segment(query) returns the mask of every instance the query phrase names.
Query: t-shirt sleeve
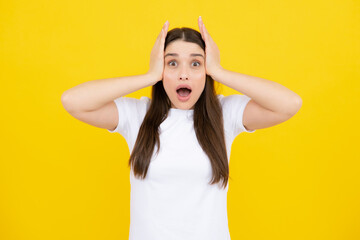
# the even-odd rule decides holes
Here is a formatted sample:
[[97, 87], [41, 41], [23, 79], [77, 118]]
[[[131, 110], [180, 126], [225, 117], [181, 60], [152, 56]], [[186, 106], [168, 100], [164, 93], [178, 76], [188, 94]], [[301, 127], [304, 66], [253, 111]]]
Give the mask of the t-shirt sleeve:
[[114, 130], [106, 129], [111, 133], [118, 133], [122, 135], [126, 138], [130, 136], [133, 131], [140, 127], [141, 124], [146, 113], [148, 103], [150, 99], [147, 97], [142, 97], [139, 99], [128, 97], [120, 97], [114, 100], [116, 105], [118, 113], [118, 117], [119, 121], [115, 129]]
[[224, 121], [226, 130], [235, 137], [242, 132], [246, 132], [251, 133], [255, 132], [255, 130], [247, 130], [243, 124], [243, 118], [244, 110], [247, 104], [251, 99], [251, 98], [245, 95], [235, 94], [227, 96], [219, 95], [220, 101], [222, 106], [223, 112]]

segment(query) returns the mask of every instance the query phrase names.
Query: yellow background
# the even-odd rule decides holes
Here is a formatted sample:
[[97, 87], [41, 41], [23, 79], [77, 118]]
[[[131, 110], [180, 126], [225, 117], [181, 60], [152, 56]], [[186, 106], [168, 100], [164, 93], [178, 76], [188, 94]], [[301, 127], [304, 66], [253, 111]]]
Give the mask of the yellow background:
[[[360, 169], [359, 159], [360, 1], [356, 0], [280, 1], [119, 1], [9, 1], [1, 0], [0, 5], [1, 123], [0, 198], [0, 240], [128, 239], [130, 191], [128, 160], [130, 154], [123, 136], [80, 122], [66, 112], [61, 103], [61, 94], [66, 90], [86, 81], [115, 77], [143, 74], [148, 70], [150, 52], [157, 36], [166, 20], [170, 22], [169, 29], [186, 26], [198, 30], [197, 17], [201, 15], [208, 30], [220, 49], [222, 66], [226, 69], [267, 79], [281, 84], [300, 95], [303, 101], [302, 109], [290, 120], [273, 127], [239, 135], [232, 145], [228, 199], [229, 226], [232, 240], [305, 240], [360, 240]], [[150, 96], [151, 86], [127, 95], [133, 97]], [[220, 84], [219, 91], [225, 95], [239, 93]]]

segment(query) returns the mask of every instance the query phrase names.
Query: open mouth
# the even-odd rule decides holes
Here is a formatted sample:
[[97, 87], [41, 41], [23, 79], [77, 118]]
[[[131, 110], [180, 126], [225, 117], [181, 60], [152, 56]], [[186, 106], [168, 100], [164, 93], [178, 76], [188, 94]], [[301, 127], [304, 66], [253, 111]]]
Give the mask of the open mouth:
[[188, 97], [186, 96], [190, 95], [191, 91], [192, 91], [190, 86], [186, 85], [179, 85], [176, 90], [179, 96], [184, 97]]
[[177, 92], [180, 96], [184, 97], [188, 96], [191, 92], [191, 89], [185, 88], [181, 88], [177, 90]]

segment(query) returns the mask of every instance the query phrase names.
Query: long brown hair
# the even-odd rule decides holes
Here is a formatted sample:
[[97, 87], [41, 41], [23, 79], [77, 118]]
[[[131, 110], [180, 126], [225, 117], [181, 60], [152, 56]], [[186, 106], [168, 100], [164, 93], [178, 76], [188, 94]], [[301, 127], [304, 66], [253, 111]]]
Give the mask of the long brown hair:
[[[200, 145], [209, 158], [212, 166], [212, 178], [210, 184], [214, 184], [221, 181], [224, 189], [228, 183], [229, 173], [228, 158], [225, 143], [223, 118], [221, 105], [217, 97], [214, 85], [214, 80], [208, 75], [206, 75], [206, 80], [204, 89], [198, 100], [194, 106], [194, 112], [193, 116], [195, 133], [198, 141]], [[130, 157], [128, 166], [133, 166], [133, 171], [135, 176], [139, 176], [143, 179], [146, 177], [155, 145], [158, 147], [157, 154], [160, 148], [159, 131], [160, 124], [167, 118], [169, 110], [171, 107], [171, 102], [164, 89], [162, 80], [152, 86], [152, 99], [148, 110], [140, 127], [136, 141]], [[182, 28], [174, 28], [167, 33], [164, 46], [164, 51], [169, 43], [176, 40], [181, 40], [198, 44], [205, 52], [205, 44], [199, 32], [191, 28], [184, 27]]]

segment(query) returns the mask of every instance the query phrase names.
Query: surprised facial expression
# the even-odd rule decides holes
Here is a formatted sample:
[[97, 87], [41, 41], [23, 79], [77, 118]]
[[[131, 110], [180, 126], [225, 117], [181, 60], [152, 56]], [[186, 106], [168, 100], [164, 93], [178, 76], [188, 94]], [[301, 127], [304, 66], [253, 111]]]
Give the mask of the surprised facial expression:
[[195, 104], [204, 90], [206, 78], [205, 63], [205, 52], [197, 43], [186, 42], [182, 40], [176, 40], [167, 45], [164, 54], [164, 61], [163, 84], [165, 90], [171, 102], [171, 107], [179, 109], [193, 109]]

